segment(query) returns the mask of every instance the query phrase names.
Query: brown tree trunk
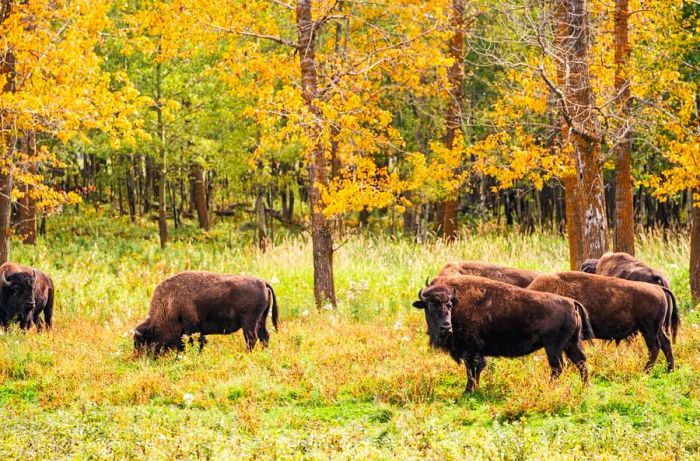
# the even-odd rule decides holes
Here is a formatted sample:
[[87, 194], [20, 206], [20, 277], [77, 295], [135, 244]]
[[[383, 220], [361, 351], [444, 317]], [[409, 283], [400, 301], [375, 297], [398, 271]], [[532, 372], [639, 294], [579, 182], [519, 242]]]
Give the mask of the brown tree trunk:
[[[12, 174], [15, 139], [11, 132], [11, 116], [3, 111], [0, 115], [1, 144], [0, 149], [0, 264], [8, 261], [10, 257], [10, 240], [12, 232], [11, 223], [11, 210]], [[0, 75], [5, 76], [5, 84], [1, 91], [15, 93], [15, 57], [12, 50], [6, 50], [0, 65]], [[0, 0], [0, 24], [10, 16], [13, 0]]]
[[256, 223], [258, 246], [259, 250], [265, 253], [267, 246], [267, 231], [264, 195], [261, 187], [257, 193], [255, 206], [256, 216]]
[[632, 171], [630, 120], [630, 82], [628, 69], [630, 53], [628, 21], [629, 17], [628, 0], [615, 0], [615, 76], [614, 80], [620, 114], [621, 124], [615, 152], [616, 159], [615, 180], [614, 251], [619, 252], [625, 252], [634, 255], [635, 251], [633, 186]]
[[158, 202], [158, 216], [160, 244], [161, 248], [165, 248], [168, 240], [167, 217], [166, 208], [167, 177], [167, 164], [166, 147], [165, 124], [162, 108], [161, 94], [161, 66], [159, 62], [156, 66], [156, 103], [157, 119], [159, 134], [159, 149], [160, 159], [159, 184], [158, 191], [159, 195]]
[[[23, 189], [24, 195], [21, 200], [19, 208], [19, 233], [24, 244], [34, 245], [36, 242], [37, 227], [36, 216], [36, 200], [33, 195], [34, 187], [28, 184], [24, 184]], [[36, 166], [34, 158], [36, 153], [36, 140], [34, 131], [29, 131], [24, 136], [23, 143], [24, 151], [27, 156], [28, 168], [29, 172], [33, 174], [36, 173]]]
[[193, 199], [198, 218], [200, 228], [208, 231], [210, 228], [209, 218], [206, 201], [205, 180], [204, 171], [201, 164], [195, 161], [192, 165], [193, 187]]
[[[580, 269], [584, 259], [583, 229], [582, 218], [580, 211], [579, 184], [576, 171], [562, 178], [565, 194], [565, 209], [566, 229], [568, 240], [570, 269], [575, 270]], [[555, 44], [556, 48], [561, 55], [557, 63], [557, 82], [561, 89], [566, 86], [566, 75], [567, 71], [564, 62], [563, 50], [565, 50], [568, 31], [567, 15], [565, 7], [559, 3], [556, 10], [556, 27]], [[566, 110], [564, 101], [559, 101], [560, 121], [560, 149], [568, 149], [570, 143], [569, 128], [561, 115]], [[571, 162], [576, 166], [576, 158], [572, 151]]]
[[559, 36], [557, 49], [561, 54], [560, 58], [565, 69], [563, 90], [562, 113], [567, 123], [572, 146], [578, 182], [578, 207], [581, 217], [584, 258], [597, 258], [607, 251], [607, 224], [603, 183], [600, 159], [600, 132], [599, 123], [594, 112], [594, 97], [589, 74], [590, 46], [590, 30], [585, 0], [557, 0], [558, 26]]
[[[696, 195], [692, 203], [691, 224], [690, 249], [690, 284], [691, 296], [694, 302], [700, 302], [700, 206], [697, 202], [700, 196]], [[696, 191], [697, 195], [700, 191]]]
[[135, 174], [134, 163], [134, 157], [132, 153], [128, 160], [128, 165], [126, 171], [126, 176], [125, 180], [127, 200], [129, 211], [130, 220], [132, 223], [135, 221], [136, 211], [136, 199], [134, 179]]
[[323, 127], [321, 122], [323, 115], [316, 103], [318, 96], [317, 73], [314, 35], [317, 25], [312, 19], [312, 0], [298, 0], [296, 6], [296, 17], [299, 39], [299, 49], [302, 95], [306, 105], [315, 119], [310, 126], [308, 136], [316, 142], [311, 153], [311, 158], [308, 163], [309, 183], [309, 198], [310, 206], [314, 272], [314, 291], [316, 306], [320, 308], [329, 301], [333, 307], [337, 307], [333, 276], [333, 245], [332, 226], [322, 211], [323, 206], [319, 186], [328, 186], [327, 165], [324, 149], [321, 139]]
[[[454, 61], [448, 72], [449, 89], [448, 94], [449, 99], [446, 116], [446, 131], [443, 141], [446, 148], [450, 149], [454, 148], [454, 141], [461, 130], [462, 122], [462, 106], [464, 75], [464, 55], [465, 15], [466, 0], [452, 0], [452, 9], [450, 17], [450, 25], [453, 33], [448, 43], [450, 56]], [[445, 239], [450, 241], [456, 239], [458, 227], [459, 191], [456, 191], [456, 197], [451, 197], [442, 204], [442, 225]]]

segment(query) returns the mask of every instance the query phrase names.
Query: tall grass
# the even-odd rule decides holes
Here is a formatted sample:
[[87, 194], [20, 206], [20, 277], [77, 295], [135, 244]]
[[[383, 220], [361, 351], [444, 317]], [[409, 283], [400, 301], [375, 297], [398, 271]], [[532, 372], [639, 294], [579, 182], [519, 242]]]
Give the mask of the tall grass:
[[[646, 351], [640, 340], [627, 345], [597, 344], [587, 348], [592, 384], [582, 387], [575, 370], [567, 369], [560, 381], [551, 383], [543, 353], [519, 359], [490, 359], [480, 390], [463, 398], [464, 370], [444, 355], [428, 348], [422, 313], [410, 307], [420, 286], [449, 259], [476, 259], [545, 271], [568, 269], [565, 243], [558, 235], [468, 234], [454, 244], [436, 242], [424, 245], [372, 236], [348, 238], [338, 251], [335, 264], [340, 308], [316, 310], [314, 306], [310, 244], [302, 237], [281, 237], [267, 254], [259, 253], [233, 226], [223, 225], [206, 235], [189, 228], [179, 229], [167, 250], [160, 250], [152, 223], [136, 225], [95, 214], [84, 220], [69, 216], [49, 220], [48, 236], [35, 247], [14, 246], [14, 260], [46, 269], [55, 278], [57, 297], [54, 331], [44, 334], [10, 331], [0, 335], [0, 421], [0, 458], [139, 458], [422, 459], [570, 459], [642, 457], [649, 460], [698, 456], [700, 437], [694, 425], [700, 415], [700, 322], [688, 299], [687, 274], [688, 241], [682, 236], [666, 239], [653, 235], [640, 236], [640, 257], [667, 272], [684, 306], [684, 327], [675, 348], [678, 371], [667, 375], [662, 360], [649, 375], [641, 373]], [[271, 348], [247, 354], [240, 334], [212, 337], [202, 354], [193, 348], [155, 360], [132, 357], [131, 329], [147, 312], [150, 293], [162, 279], [185, 268], [253, 274], [273, 282], [281, 304], [281, 331], [272, 334]]]

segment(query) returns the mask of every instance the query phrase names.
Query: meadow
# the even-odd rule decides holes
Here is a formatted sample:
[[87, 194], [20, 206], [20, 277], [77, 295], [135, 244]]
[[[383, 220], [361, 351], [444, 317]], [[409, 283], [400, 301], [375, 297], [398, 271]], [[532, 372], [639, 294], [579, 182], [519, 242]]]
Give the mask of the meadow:
[[[206, 235], [187, 227], [177, 230], [167, 250], [160, 250], [153, 223], [134, 224], [87, 210], [81, 216], [69, 215], [48, 219], [48, 235], [31, 248], [14, 241], [13, 260], [45, 269], [58, 287], [53, 330], [49, 333], [0, 332], [0, 459], [473, 459], [700, 459], [700, 317], [689, 300], [687, 263], [689, 251], [687, 235], [639, 235], [639, 257], [666, 272], [681, 303], [683, 324], [675, 348], [677, 371], [667, 374], [662, 356], [650, 374], [641, 372], [647, 353], [640, 339], [620, 345], [596, 343], [587, 347], [592, 383], [583, 387], [574, 368], [569, 365], [558, 382], [551, 382], [543, 352], [520, 359], [490, 359], [479, 390], [464, 397], [465, 371], [445, 354], [429, 349], [422, 312], [410, 307], [424, 281], [450, 259], [475, 259], [546, 271], [568, 269], [566, 241], [558, 234], [466, 233], [454, 245], [438, 241], [422, 246], [407, 240], [357, 235], [344, 240], [335, 261], [339, 308], [318, 310], [314, 307], [310, 242], [302, 237], [281, 237], [267, 253], [260, 253], [234, 225], [220, 224]], [[132, 328], [146, 316], [151, 291], [163, 278], [187, 268], [256, 275], [273, 283], [280, 302], [281, 331], [271, 333], [271, 347], [246, 353], [242, 335], [212, 336], [201, 354], [195, 345], [157, 360], [133, 357]]]

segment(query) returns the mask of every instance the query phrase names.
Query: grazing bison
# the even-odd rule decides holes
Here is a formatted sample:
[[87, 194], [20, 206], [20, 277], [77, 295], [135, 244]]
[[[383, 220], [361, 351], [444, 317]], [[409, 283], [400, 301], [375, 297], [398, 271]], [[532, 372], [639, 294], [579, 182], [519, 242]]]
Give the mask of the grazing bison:
[[466, 393], [472, 391], [479, 383], [480, 374], [486, 365], [486, 356], [516, 357], [529, 354], [541, 348], [545, 349], [553, 378], [561, 373], [563, 365], [562, 352], [578, 367], [582, 381], [587, 382], [586, 357], [582, 349], [581, 339], [589, 339], [593, 336], [586, 311], [579, 302], [561, 296], [534, 292], [500, 282], [473, 276], [450, 276], [438, 278], [430, 285], [419, 292], [419, 300], [412, 305], [425, 311], [430, 345], [449, 353], [456, 362], [465, 362], [467, 373]]
[[575, 299], [585, 305], [588, 311], [591, 324], [596, 338], [619, 342], [639, 332], [643, 336], [649, 351], [649, 357], [645, 367], [647, 371], [653, 366], [661, 349], [666, 357], [669, 371], [674, 370], [674, 360], [670, 341], [665, 331], [670, 329], [675, 337], [678, 327], [678, 317], [671, 315], [671, 307], [667, 301], [665, 288], [644, 283], [580, 272], [573, 271], [541, 275], [527, 288], [536, 291], [554, 293]]
[[540, 273], [533, 271], [514, 268], [475, 261], [464, 261], [460, 262], [448, 262], [441, 270], [437, 277], [441, 277], [451, 275], [469, 275], [482, 277], [520, 287], [525, 289]]
[[615, 253], [606, 253], [599, 259], [587, 259], [582, 265], [581, 270], [584, 272], [636, 281], [640, 281], [660, 285], [666, 288], [670, 288], [667, 278], [659, 271], [648, 266], [636, 258], [624, 252], [617, 252]]
[[[21, 329], [29, 329], [33, 323], [39, 331], [45, 326], [49, 329], [52, 327], [52, 320], [54, 296], [54, 287], [51, 278], [42, 271], [29, 267], [7, 262], [0, 266], [0, 327], [6, 328], [12, 321], [18, 321]], [[43, 312], [43, 322], [40, 316]]]
[[134, 345], [136, 351], [151, 350], [157, 354], [164, 350], [175, 349], [180, 350], [184, 349], [183, 336], [199, 333], [200, 351], [206, 342], [205, 335], [214, 334], [230, 334], [242, 328], [248, 351], [252, 350], [258, 339], [264, 346], [268, 346], [269, 336], [266, 326], [268, 313], [272, 310], [272, 322], [276, 329], [278, 324], [278, 307], [274, 289], [265, 281], [254, 277], [229, 275], [200, 271], [187, 271], [175, 275], [160, 283], [156, 288], [152, 296], [148, 318], [136, 327], [134, 333]]

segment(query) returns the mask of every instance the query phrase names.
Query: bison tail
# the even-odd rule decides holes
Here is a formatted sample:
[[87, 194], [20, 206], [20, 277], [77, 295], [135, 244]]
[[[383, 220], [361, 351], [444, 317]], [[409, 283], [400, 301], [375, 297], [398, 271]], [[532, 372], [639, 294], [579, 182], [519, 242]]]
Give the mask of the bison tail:
[[272, 318], [272, 322], [274, 326], [276, 331], [278, 330], [278, 308], [277, 299], [274, 290], [269, 284], [265, 284], [270, 292], [271, 296]]
[[672, 291], [668, 288], [662, 287], [666, 296], [668, 304], [668, 308], [667, 315], [665, 321], [665, 327], [668, 332], [669, 328], [671, 333], [673, 342], [675, 343], [679, 327], [681, 322], [676, 298]]
[[594, 332], [589, 319], [589, 315], [587, 311], [583, 305], [579, 301], [574, 301], [577, 311], [581, 319], [582, 325], [580, 332], [580, 338], [583, 340], [591, 340], [595, 338]]

